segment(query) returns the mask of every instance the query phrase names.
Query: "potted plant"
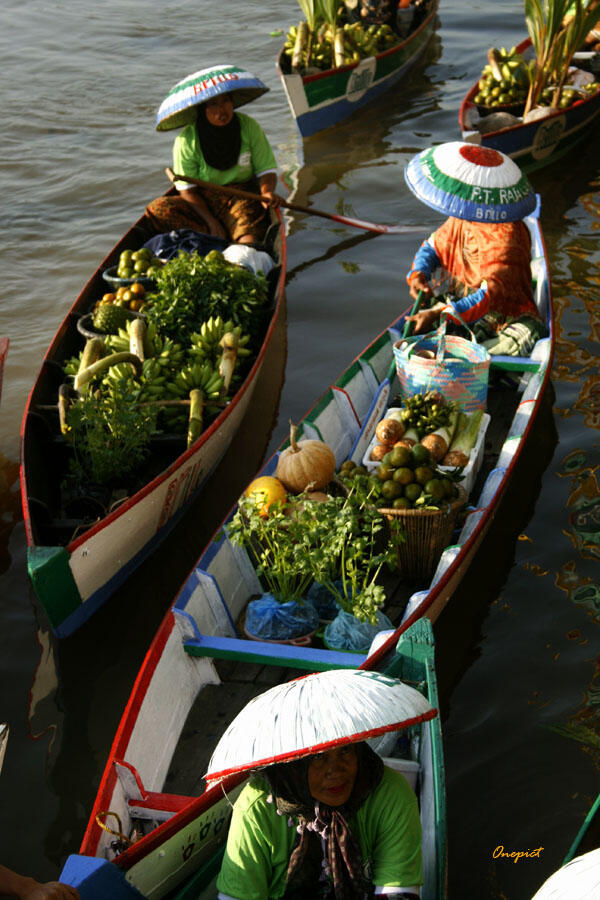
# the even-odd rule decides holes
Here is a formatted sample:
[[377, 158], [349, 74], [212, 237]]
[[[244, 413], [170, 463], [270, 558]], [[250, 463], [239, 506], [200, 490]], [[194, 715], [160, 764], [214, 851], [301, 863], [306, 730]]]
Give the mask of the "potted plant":
[[304, 515], [301, 506], [296, 506], [290, 516], [285, 500], [276, 500], [266, 505], [254, 493], [241, 498], [236, 512], [227, 528], [229, 538], [235, 544], [246, 547], [254, 561], [256, 571], [267, 590], [261, 597], [250, 601], [246, 611], [246, 633], [253, 639], [288, 641], [304, 640], [316, 630], [320, 618], [313, 606], [304, 599], [306, 591], [313, 579], [308, 550], [314, 535], [308, 526], [309, 517]]
[[384, 565], [393, 571], [398, 565], [397, 549], [403, 538], [402, 524], [396, 520], [390, 522], [377, 509], [373, 501], [373, 486], [366, 477], [356, 477], [347, 481], [348, 489], [344, 496], [331, 497], [325, 502], [312, 505], [313, 533], [317, 539], [310, 542], [308, 556], [315, 582], [327, 589], [334, 597], [339, 608], [337, 616], [324, 630], [324, 641], [333, 648], [366, 652], [376, 632], [393, 626], [380, 610], [385, 601], [385, 590], [378, 580]]

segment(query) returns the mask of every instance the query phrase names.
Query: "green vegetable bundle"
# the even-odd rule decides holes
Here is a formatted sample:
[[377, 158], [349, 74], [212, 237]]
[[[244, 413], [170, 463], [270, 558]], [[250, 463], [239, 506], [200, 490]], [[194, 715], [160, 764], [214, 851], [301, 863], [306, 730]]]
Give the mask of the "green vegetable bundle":
[[261, 336], [267, 309], [268, 291], [266, 277], [261, 273], [255, 274], [247, 269], [227, 262], [218, 251], [211, 251], [204, 259], [197, 253], [182, 253], [167, 263], [156, 277], [157, 289], [151, 298], [145, 313], [150, 323], [155, 323], [160, 332], [175, 341], [185, 342], [190, 332], [200, 332], [203, 323], [211, 317], [219, 316], [240, 326], [244, 332], [250, 335], [251, 341]]

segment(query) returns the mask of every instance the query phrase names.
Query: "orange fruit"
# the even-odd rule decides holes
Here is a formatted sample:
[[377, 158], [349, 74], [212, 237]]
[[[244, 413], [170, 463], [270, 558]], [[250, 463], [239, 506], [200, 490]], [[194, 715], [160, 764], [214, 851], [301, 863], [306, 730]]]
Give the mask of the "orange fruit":
[[113, 303], [116, 298], [115, 294], [110, 292], [104, 294], [101, 299], [104, 303], [104, 304], [108, 304]]
[[130, 288], [130, 292], [137, 297], [143, 297], [145, 293], [145, 289], [144, 285], [139, 282], [134, 282]]
[[245, 492], [246, 497], [253, 498], [259, 509], [260, 516], [268, 517], [268, 510], [270, 505], [277, 501], [284, 503], [287, 498], [287, 492], [282, 482], [277, 478], [273, 476], [260, 476], [252, 481], [248, 486]]

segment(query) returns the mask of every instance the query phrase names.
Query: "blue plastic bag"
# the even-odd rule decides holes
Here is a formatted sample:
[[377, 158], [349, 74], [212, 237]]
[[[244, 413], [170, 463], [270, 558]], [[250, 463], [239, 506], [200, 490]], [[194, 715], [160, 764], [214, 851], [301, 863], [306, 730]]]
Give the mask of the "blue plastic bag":
[[255, 638], [267, 640], [291, 640], [314, 632], [319, 625], [319, 616], [313, 605], [307, 602], [289, 601], [285, 603], [279, 603], [271, 593], [267, 593], [258, 598], [249, 602], [246, 612], [245, 628], [248, 634]]
[[149, 248], [160, 259], [169, 260], [177, 256], [180, 250], [190, 253], [195, 251], [204, 256], [214, 249], [222, 251], [228, 246], [229, 242], [225, 239], [189, 229], [177, 229], [170, 232], [156, 235], [148, 240], [144, 246]]
[[346, 650], [358, 653], [367, 653], [374, 637], [379, 631], [393, 629], [392, 623], [379, 609], [377, 613], [377, 621], [375, 626], [368, 622], [362, 622], [348, 612], [340, 610], [335, 620], [326, 627], [324, 633], [324, 641], [329, 648], [336, 650]]
[[[340, 610], [339, 605], [334, 595], [323, 585], [314, 581], [306, 594], [306, 600], [314, 606], [318, 613], [321, 621], [331, 622], [337, 615]], [[342, 582], [338, 581], [333, 584], [341, 591], [342, 589]]]

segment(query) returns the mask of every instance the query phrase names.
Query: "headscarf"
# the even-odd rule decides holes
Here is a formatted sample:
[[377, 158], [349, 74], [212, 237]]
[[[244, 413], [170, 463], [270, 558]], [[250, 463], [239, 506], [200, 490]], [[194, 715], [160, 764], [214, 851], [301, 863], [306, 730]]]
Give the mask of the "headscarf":
[[311, 757], [290, 763], [277, 764], [267, 767], [262, 773], [267, 779], [279, 814], [298, 817], [297, 837], [288, 865], [284, 900], [295, 900], [315, 895], [315, 886], [321, 882], [326, 886], [329, 882], [327, 876], [332, 878], [334, 900], [362, 900], [370, 895], [371, 886], [364, 878], [361, 847], [349, 828], [348, 822], [379, 784], [383, 775], [383, 761], [365, 742], [356, 744], [358, 766], [354, 786], [348, 801], [341, 807], [329, 807], [317, 801], [311, 796], [308, 785], [308, 773]]
[[235, 111], [232, 120], [225, 126], [217, 126], [210, 124], [206, 116], [206, 103], [198, 105], [196, 121], [197, 134], [205, 161], [209, 166], [223, 171], [231, 168], [237, 163], [241, 148], [241, 122]]

